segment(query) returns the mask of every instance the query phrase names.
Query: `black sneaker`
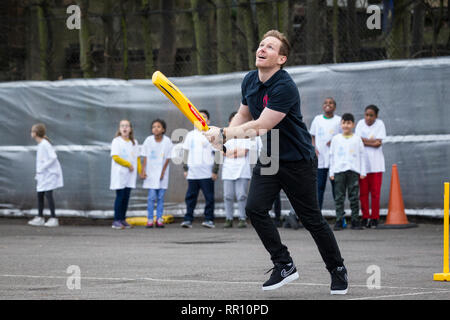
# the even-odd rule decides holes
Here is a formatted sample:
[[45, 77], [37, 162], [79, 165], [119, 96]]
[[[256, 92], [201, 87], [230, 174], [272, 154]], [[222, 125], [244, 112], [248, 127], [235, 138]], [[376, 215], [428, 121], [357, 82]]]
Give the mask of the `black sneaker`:
[[370, 226], [374, 228], [377, 228], [378, 224], [378, 219], [372, 219], [370, 222]]
[[364, 229], [361, 225], [360, 221], [356, 220], [352, 220], [351, 223], [351, 229], [356, 230], [362, 230]]
[[331, 294], [334, 295], [339, 295], [337, 294], [343, 295], [347, 293], [348, 289], [348, 278], [347, 271], [344, 265], [340, 267], [337, 267], [330, 272], [331, 276]]
[[361, 221], [361, 225], [365, 228], [370, 228], [370, 226], [371, 224], [369, 219], [362, 219]]
[[341, 220], [337, 220], [334, 226], [333, 230], [335, 231], [339, 231], [343, 229], [343, 221]]
[[265, 290], [273, 290], [278, 288], [286, 284], [299, 278], [298, 273], [295, 266], [292, 262], [288, 264], [275, 264], [275, 266], [266, 273], [272, 271], [272, 273], [269, 280], [264, 283], [262, 289]]

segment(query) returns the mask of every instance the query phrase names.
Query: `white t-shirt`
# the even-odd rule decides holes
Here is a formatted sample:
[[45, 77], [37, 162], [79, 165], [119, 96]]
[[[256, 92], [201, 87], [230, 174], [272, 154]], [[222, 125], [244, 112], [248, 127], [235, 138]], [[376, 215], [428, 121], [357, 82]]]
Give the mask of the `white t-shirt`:
[[138, 142], [136, 139], [134, 146], [131, 140], [125, 141], [121, 136], [117, 136], [119, 137], [114, 138], [112, 142], [110, 155], [112, 156], [116, 155], [132, 164], [134, 170], [130, 172], [129, 168], [118, 164], [111, 158], [111, 169], [110, 190], [117, 190], [127, 188], [136, 188], [137, 166], [137, 159], [140, 153], [139, 148]]
[[188, 158], [188, 172], [187, 179], [204, 179], [211, 178], [214, 161], [214, 156], [215, 152], [211, 145], [204, 135], [199, 131], [199, 130], [195, 129], [187, 133], [185, 140], [183, 144], [183, 149], [189, 151]]
[[366, 176], [366, 171], [364, 157], [365, 152], [364, 145], [360, 136], [354, 134], [350, 137], [344, 137], [343, 134], [337, 134], [332, 139], [330, 147], [330, 161], [329, 176], [331, 177], [338, 173], [350, 170], [358, 173], [363, 176]]
[[256, 142], [249, 139], [231, 139], [225, 143], [228, 152], [237, 149], [244, 149], [248, 150], [247, 154], [243, 157], [233, 158], [224, 157], [222, 169], [222, 180], [236, 180], [240, 178], [247, 179], [251, 179], [250, 158], [250, 149], [256, 149]]
[[44, 138], [38, 145], [37, 149], [36, 162], [36, 174], [35, 178], [37, 182], [37, 187], [36, 185], [37, 192], [49, 191], [63, 186], [63, 179], [62, 170], [56, 154], [51, 144]]
[[[355, 133], [363, 138], [370, 139], [377, 139], [384, 140], [386, 137], [386, 131], [385, 126], [382, 120], [376, 119], [374, 123], [370, 127], [366, 124], [364, 119], [361, 119], [356, 126]], [[382, 150], [382, 146], [377, 148], [373, 147], [365, 146], [365, 158], [367, 173], [384, 172], [385, 170], [385, 164], [384, 155]]]
[[147, 178], [143, 182], [143, 188], [150, 189], [168, 189], [169, 173], [170, 163], [167, 167], [164, 176], [165, 177], [160, 181], [160, 176], [164, 165], [167, 159], [171, 159], [171, 151], [173, 145], [171, 141], [167, 136], [163, 136], [162, 140], [159, 142], [156, 141], [153, 135], [146, 138], [141, 148], [141, 156], [147, 158], [145, 172], [146, 170]]
[[315, 117], [312, 122], [310, 130], [310, 134], [315, 137], [315, 143], [316, 147], [319, 152], [318, 161], [318, 168], [329, 168], [329, 150], [330, 148], [327, 144], [334, 136], [342, 131], [340, 124], [341, 120], [341, 116], [334, 115], [333, 118], [326, 118], [323, 114]]

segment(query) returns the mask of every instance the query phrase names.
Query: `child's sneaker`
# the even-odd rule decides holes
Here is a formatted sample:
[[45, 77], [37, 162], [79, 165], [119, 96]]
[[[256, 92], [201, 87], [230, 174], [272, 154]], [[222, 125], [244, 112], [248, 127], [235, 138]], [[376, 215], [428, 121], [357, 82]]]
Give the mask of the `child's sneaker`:
[[245, 228], [247, 227], [247, 223], [246, 220], [242, 219], [240, 219], [238, 224], [238, 228]]
[[129, 229], [133, 227], [125, 221], [127, 220], [123, 220], [119, 222], [121, 222], [121, 224], [125, 227], [123, 228]]
[[146, 228], [153, 228], [154, 225], [153, 220], [154, 219], [148, 219], [148, 221], [146, 225]]
[[57, 218], [50, 218], [44, 225], [44, 226], [49, 227], [57, 227], [59, 226], [59, 222]]
[[370, 222], [370, 227], [377, 228], [378, 226], [378, 219], [372, 219]]
[[352, 220], [351, 223], [351, 229], [356, 230], [361, 230], [365, 229], [361, 226], [361, 222], [358, 220]]
[[156, 228], [164, 228], [164, 223], [162, 218], [159, 218], [156, 223]]
[[214, 222], [210, 220], [207, 220], [203, 222], [202, 225], [203, 226], [207, 228], [215, 228]]
[[28, 221], [28, 224], [34, 226], [43, 226], [45, 223], [45, 221], [43, 217], [42, 217], [37, 216], [32, 219], [33, 220]]
[[115, 229], [120, 229], [120, 230], [125, 228], [120, 221], [116, 220], [115, 220], [112, 225], [112, 228]]
[[365, 228], [370, 228], [370, 220], [368, 219], [361, 219], [361, 225]]
[[337, 220], [334, 226], [333, 230], [335, 231], [339, 231], [343, 229], [342, 227], [343, 223], [342, 225], [342, 220]]
[[181, 227], [186, 228], [192, 228], [192, 222], [190, 221], [184, 221], [181, 223]]
[[225, 221], [224, 228], [231, 228], [233, 227], [233, 223], [232, 223], [233, 221], [229, 219], [226, 219]]

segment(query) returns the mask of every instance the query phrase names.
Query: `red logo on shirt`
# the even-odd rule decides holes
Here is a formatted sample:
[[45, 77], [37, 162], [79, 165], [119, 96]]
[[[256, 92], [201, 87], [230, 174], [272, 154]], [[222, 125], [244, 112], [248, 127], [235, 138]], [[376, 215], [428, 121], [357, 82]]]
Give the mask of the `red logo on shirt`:
[[264, 109], [267, 105], [268, 101], [268, 95], [266, 94], [263, 99], [263, 107]]

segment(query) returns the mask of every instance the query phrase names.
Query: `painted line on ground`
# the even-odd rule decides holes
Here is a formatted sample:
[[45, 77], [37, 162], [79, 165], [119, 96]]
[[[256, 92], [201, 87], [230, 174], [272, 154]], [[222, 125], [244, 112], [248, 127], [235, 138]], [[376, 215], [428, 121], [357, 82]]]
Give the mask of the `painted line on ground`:
[[[190, 283], [220, 284], [231, 284], [261, 285], [263, 282], [249, 281], [232, 281], [210, 280], [182, 279], [165, 279], [145, 277], [143, 278], [108, 277], [97, 277], [81, 276], [81, 281], [85, 280], [102, 281], [106, 280], [109, 281], [138, 281], [167, 282]], [[32, 275], [14, 274], [0, 274], [0, 277], [8, 278], [25, 278], [48, 279], [67, 279], [71, 275], [63, 276]], [[435, 290], [432, 292], [450, 292], [448, 289], [432, 288], [410, 287], [388, 286], [380, 286], [380, 288], [375, 290], [388, 289], [417, 290]], [[292, 282], [287, 285], [302, 286], [328, 286], [331, 284], [317, 283], [312, 283]], [[367, 285], [350, 284], [349, 288], [355, 287], [362, 288], [367, 288]], [[359, 299], [366, 299], [364, 298], [356, 298]], [[423, 294], [420, 291], [419, 294]]]

